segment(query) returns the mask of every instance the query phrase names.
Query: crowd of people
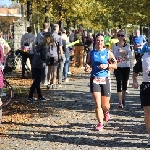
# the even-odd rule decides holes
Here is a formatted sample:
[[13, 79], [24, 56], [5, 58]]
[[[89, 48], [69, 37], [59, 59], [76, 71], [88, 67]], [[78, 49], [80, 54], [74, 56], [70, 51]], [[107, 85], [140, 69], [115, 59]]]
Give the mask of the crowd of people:
[[[118, 102], [118, 108], [122, 109], [126, 106], [125, 103], [127, 89], [128, 87], [130, 72], [133, 71], [133, 88], [138, 88], [138, 84], [137, 79], [139, 73], [143, 71], [143, 81], [140, 87], [140, 94], [141, 104], [144, 110], [145, 118], [145, 124], [149, 135], [148, 140], [148, 145], [150, 145], [150, 102], [149, 98], [150, 96], [149, 92], [150, 66], [150, 37], [148, 41], [140, 34], [140, 30], [136, 29], [134, 34], [128, 43], [127, 35], [123, 29], [115, 29], [111, 36], [109, 32], [103, 33], [93, 34], [83, 30], [82, 26], [77, 30], [73, 29], [67, 30], [64, 28], [60, 29], [58, 24], [54, 25], [53, 31], [49, 31], [50, 27], [48, 23], [43, 23], [43, 29], [37, 36], [33, 35], [31, 27], [27, 27], [27, 32], [22, 37], [21, 41], [22, 67], [22, 78], [25, 78], [25, 65], [28, 58], [30, 59], [32, 78], [34, 79], [29, 91], [28, 100], [29, 102], [46, 101], [46, 99], [43, 95], [40, 87], [41, 83], [49, 89], [57, 89], [57, 87], [62, 87], [62, 81], [69, 82], [70, 65], [70, 61], [72, 61], [72, 67], [77, 67], [84, 68], [85, 72], [90, 72], [90, 91], [94, 100], [95, 104], [95, 110], [96, 116], [98, 123], [95, 130], [101, 131], [104, 127], [104, 121], [108, 122], [110, 119], [109, 108], [110, 110], [111, 83], [111, 76], [110, 72], [112, 72], [116, 79]], [[37, 101], [33, 96], [36, 89], [38, 96]], [[135, 56], [136, 63], [134, 67], [132, 65], [132, 61]]]

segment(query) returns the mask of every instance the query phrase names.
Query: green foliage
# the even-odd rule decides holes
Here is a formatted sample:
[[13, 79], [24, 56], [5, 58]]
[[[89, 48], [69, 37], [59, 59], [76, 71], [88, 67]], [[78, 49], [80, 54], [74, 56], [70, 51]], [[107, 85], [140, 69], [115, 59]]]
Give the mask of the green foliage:
[[[78, 25], [82, 25], [86, 28], [87, 27], [95, 29], [95, 30], [109, 28], [114, 28], [120, 24], [125, 27], [128, 23], [133, 24], [139, 24], [143, 25], [146, 24], [150, 24], [150, 20], [148, 18], [150, 17], [149, 8], [150, 4], [150, 0], [116, 0], [84, 0], [48, 0], [48, 1], [50, 7], [48, 12], [46, 14], [44, 11], [45, 4], [45, 0], [32, 0], [33, 4], [33, 20], [35, 24], [37, 21], [38, 16], [40, 16], [40, 23], [44, 22], [44, 17], [47, 16], [49, 17], [51, 22], [56, 22], [60, 20], [65, 21], [67, 17], [71, 22], [75, 20]], [[25, 4], [27, 0], [20, 0], [19, 2]], [[16, 0], [11, 0], [14, 1], [18, 1]]]

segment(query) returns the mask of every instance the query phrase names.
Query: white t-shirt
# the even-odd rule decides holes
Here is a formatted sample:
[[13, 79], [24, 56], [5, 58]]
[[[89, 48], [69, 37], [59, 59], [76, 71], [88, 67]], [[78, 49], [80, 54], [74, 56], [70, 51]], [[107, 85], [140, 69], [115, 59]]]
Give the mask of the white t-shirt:
[[4, 47], [9, 47], [8, 43], [4, 40], [6, 39], [0, 38], [0, 45], [2, 46], [3, 52], [4, 54]]
[[119, 47], [115, 44], [114, 43], [113, 48], [112, 50], [114, 55], [116, 59], [120, 57], [120, 58], [123, 57], [123, 54], [118, 51], [119, 48], [120, 48], [126, 52], [128, 54], [126, 60], [118, 63], [117, 66], [120, 67], [124, 67], [122, 68], [126, 67], [130, 67], [130, 61], [132, 57], [132, 54], [130, 49], [130, 45], [128, 44], [122, 47]]
[[149, 53], [145, 53], [142, 57], [141, 59], [142, 63], [143, 73], [143, 82], [150, 82], [148, 74], [150, 70], [150, 54]]

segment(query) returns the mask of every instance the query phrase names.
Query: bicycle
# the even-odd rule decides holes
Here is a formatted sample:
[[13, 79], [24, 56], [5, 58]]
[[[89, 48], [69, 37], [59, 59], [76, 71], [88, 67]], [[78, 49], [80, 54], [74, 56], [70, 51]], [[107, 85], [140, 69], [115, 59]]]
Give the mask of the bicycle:
[[[5, 58], [5, 67], [3, 71], [5, 72], [3, 73], [13, 72], [11, 71], [15, 70], [18, 63], [18, 61], [22, 61], [22, 59], [21, 50], [19, 49], [15, 51], [13, 49], [9, 51]], [[28, 65], [26, 63], [25, 66], [25, 70], [28, 75], [31, 71]]]
[[2, 71], [1, 69], [3, 76], [3, 80], [4, 86], [1, 92], [1, 95], [2, 107], [4, 107], [8, 105], [12, 99], [13, 95], [13, 87], [11, 85], [4, 76], [4, 71], [3, 73], [4, 66], [1, 65], [0, 68], [2, 68]]
[[4, 82], [4, 86], [2, 92], [1, 98], [2, 102], [2, 107], [7, 106], [10, 102], [12, 100], [13, 94], [13, 88], [10, 84], [6, 79], [5, 77], [3, 81]]

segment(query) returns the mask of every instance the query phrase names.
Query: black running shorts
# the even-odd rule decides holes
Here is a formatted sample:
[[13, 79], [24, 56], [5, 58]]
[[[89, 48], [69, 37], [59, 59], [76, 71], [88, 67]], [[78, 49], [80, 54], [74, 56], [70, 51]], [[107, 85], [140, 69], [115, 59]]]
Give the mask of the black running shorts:
[[150, 82], [143, 82], [140, 86], [140, 94], [141, 106], [150, 106]]
[[91, 93], [96, 92], [100, 92], [102, 96], [105, 96], [110, 97], [111, 95], [111, 91], [110, 90], [111, 86], [110, 79], [106, 78], [106, 84], [99, 84], [93, 83], [93, 79], [95, 78], [91, 77], [90, 80], [90, 91]]
[[50, 57], [49, 62], [47, 65], [50, 66], [58, 66], [58, 57]]

